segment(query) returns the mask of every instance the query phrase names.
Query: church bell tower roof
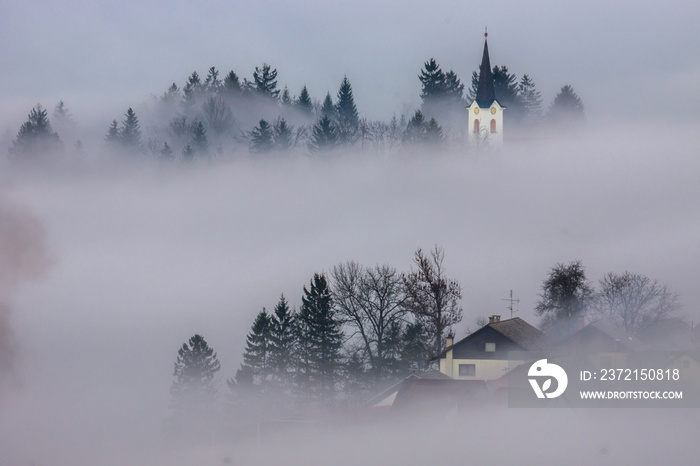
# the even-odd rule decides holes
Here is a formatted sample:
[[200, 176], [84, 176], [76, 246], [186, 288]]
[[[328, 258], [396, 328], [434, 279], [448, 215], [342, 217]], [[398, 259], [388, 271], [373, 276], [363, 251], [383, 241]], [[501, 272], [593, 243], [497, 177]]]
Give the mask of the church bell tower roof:
[[488, 108], [496, 99], [492, 73], [490, 63], [487, 40], [488, 32], [484, 33], [485, 39], [482, 60], [480, 67], [479, 78], [477, 88], [476, 99], [475, 99], [479, 107], [484, 108]]

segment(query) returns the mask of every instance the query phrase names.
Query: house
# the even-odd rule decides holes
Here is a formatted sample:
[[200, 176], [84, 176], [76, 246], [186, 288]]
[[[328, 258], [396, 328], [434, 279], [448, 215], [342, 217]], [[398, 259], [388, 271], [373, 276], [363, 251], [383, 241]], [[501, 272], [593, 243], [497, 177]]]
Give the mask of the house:
[[545, 334], [522, 319], [518, 317], [500, 321], [500, 316], [494, 315], [489, 318], [489, 323], [480, 329], [454, 344], [452, 338], [447, 339], [446, 349], [433, 359], [439, 360], [439, 369], [442, 374], [457, 380], [492, 380], [500, 378], [521, 359], [512, 357], [519, 352], [523, 352], [522, 362], [527, 359], [524, 353], [543, 351], [551, 347], [552, 342]]
[[484, 32], [485, 40], [477, 87], [476, 98], [467, 108], [468, 112], [468, 127], [469, 141], [476, 146], [500, 147], [503, 143], [503, 112], [505, 108], [496, 98], [487, 42], [488, 33]]

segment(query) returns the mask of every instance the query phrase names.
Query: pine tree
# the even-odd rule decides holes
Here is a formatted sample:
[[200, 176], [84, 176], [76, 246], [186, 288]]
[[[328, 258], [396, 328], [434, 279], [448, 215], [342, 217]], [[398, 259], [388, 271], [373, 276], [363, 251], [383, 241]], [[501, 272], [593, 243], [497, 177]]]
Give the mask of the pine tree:
[[194, 105], [195, 101], [199, 96], [202, 91], [202, 84], [198, 74], [195, 70], [190, 76], [186, 84], [183, 89], [185, 103], [189, 105]]
[[446, 93], [445, 73], [440, 68], [435, 59], [431, 58], [430, 60], [424, 63], [424, 68], [421, 72], [419, 79], [422, 85], [421, 97], [424, 106], [432, 100], [437, 100], [443, 98]]
[[112, 122], [105, 137], [105, 141], [110, 144], [118, 144], [120, 140], [119, 129], [117, 120], [115, 118]]
[[585, 116], [583, 103], [579, 96], [574, 92], [573, 87], [569, 85], [564, 85], [552, 103], [548, 111], [548, 115], [549, 120], [563, 126], [572, 125], [570, 126], [580, 125], [584, 122]]
[[422, 371], [428, 369], [430, 356], [428, 348], [429, 347], [428, 336], [423, 325], [418, 322], [407, 324], [401, 337], [400, 360], [403, 371]]
[[471, 79], [471, 85], [468, 92], [468, 97], [470, 101], [470, 102], [475, 100], [477, 95], [478, 86], [479, 74], [477, 71], [473, 71]]
[[180, 95], [180, 91], [176, 83], [172, 83], [171, 85], [161, 97], [161, 102], [166, 103], [172, 103], [177, 101]]
[[206, 155], [209, 151], [209, 144], [205, 127], [201, 121], [197, 121], [193, 124], [191, 140], [192, 149], [198, 154]]
[[270, 316], [264, 308], [256, 317], [251, 330], [246, 339], [246, 346], [243, 358], [242, 368], [249, 369], [253, 379], [253, 384], [263, 388], [270, 380], [272, 372], [271, 367], [271, 321]]
[[420, 110], [416, 110], [415, 114], [408, 123], [405, 130], [402, 140], [403, 144], [412, 144], [424, 142], [426, 138], [426, 124], [424, 115]]
[[164, 159], [172, 159], [173, 157], [173, 152], [171, 148], [166, 141], [163, 146], [163, 147], [160, 152], [160, 157]]
[[345, 76], [340, 86], [337, 96], [336, 111], [337, 117], [341, 124], [348, 125], [356, 128], [359, 122], [359, 115], [354, 100], [352, 88], [347, 76]]
[[119, 140], [122, 146], [127, 149], [133, 151], [137, 151], [141, 149], [141, 132], [138, 118], [132, 108], [129, 108], [125, 116], [125, 120], [123, 120], [119, 134]]
[[314, 274], [308, 290], [304, 286], [304, 295], [302, 299], [302, 305], [299, 313], [300, 333], [299, 338], [304, 342], [299, 346], [307, 353], [301, 356], [307, 363], [309, 389], [318, 394], [319, 399], [324, 403], [329, 403], [333, 401], [335, 391], [342, 367], [341, 349], [343, 340], [342, 325], [341, 321], [336, 317], [332, 302], [331, 293], [324, 275]]
[[293, 143], [292, 138], [292, 134], [293, 128], [288, 125], [286, 121], [283, 117], [279, 117], [275, 122], [273, 126], [274, 134], [274, 149], [282, 152], [287, 151], [291, 148]]
[[270, 371], [280, 388], [284, 390], [290, 387], [292, 379], [294, 364], [294, 356], [296, 348], [296, 319], [283, 294], [280, 299], [274, 310], [270, 320]]
[[22, 124], [15, 140], [12, 146], [9, 150], [9, 154], [14, 157], [20, 156], [39, 155], [54, 152], [61, 149], [62, 145], [58, 134], [53, 131], [45, 109], [39, 103], [28, 113], [28, 120]]
[[182, 152], [183, 158], [186, 161], [192, 161], [194, 158], [196, 154], [194, 149], [193, 148], [190, 143], [187, 143], [183, 148]]
[[508, 109], [503, 116], [506, 120], [505, 124], [520, 122], [524, 115], [523, 105], [520, 99], [517, 76], [513, 73], [509, 72], [507, 66], [494, 66], [492, 72], [495, 95], [500, 104], [504, 106]]
[[203, 86], [206, 91], [210, 93], [218, 93], [222, 86], [222, 82], [218, 77], [220, 72], [213, 66], [208, 70], [208, 74], [206, 78]]
[[250, 134], [250, 141], [249, 150], [254, 153], [266, 153], [272, 150], [274, 146], [274, 135], [273, 130], [269, 123], [265, 120], [261, 119], [258, 126], [254, 127]]
[[446, 103], [452, 107], [456, 107], [461, 110], [465, 107], [463, 98], [465, 86], [462, 83], [454, 71], [451, 70], [445, 74], [445, 93]]
[[277, 85], [276, 76], [277, 78], [277, 73], [276, 69], [271, 69], [270, 65], [264, 63], [261, 68], [256, 67], [253, 77], [254, 79], [254, 89], [262, 96], [276, 100], [278, 97], [280, 91], [276, 89]]
[[237, 96], [241, 94], [242, 90], [239, 78], [235, 72], [232, 70], [225, 76], [223, 87], [226, 92], [228, 96]]
[[427, 123], [425, 133], [425, 142], [430, 145], [434, 146], [438, 146], [442, 144], [443, 140], [443, 134], [442, 129], [437, 122], [435, 118], [431, 118], [429, 122]]
[[336, 115], [335, 108], [329, 91], [326, 96], [323, 102], [321, 109], [321, 115], [330, 119], [334, 119]]
[[323, 116], [313, 128], [311, 140], [309, 144], [309, 149], [313, 152], [322, 152], [334, 149], [338, 144], [338, 132], [328, 116]]
[[201, 415], [210, 412], [214, 406], [217, 392], [214, 379], [221, 367], [216, 354], [201, 335], [196, 334], [178, 350], [178, 355], [174, 367], [174, 380], [170, 390], [173, 400], [172, 406], [176, 413], [191, 415]]
[[302, 89], [296, 102], [296, 107], [303, 115], [311, 116], [313, 111], [313, 104], [305, 84]]
[[542, 98], [540, 92], [536, 89], [534, 81], [526, 74], [524, 74], [518, 86], [518, 93], [523, 106], [524, 117], [534, 123], [542, 117]]
[[281, 101], [281, 103], [285, 106], [290, 107], [292, 104], [292, 99], [289, 90], [287, 86], [285, 86], [282, 92]]

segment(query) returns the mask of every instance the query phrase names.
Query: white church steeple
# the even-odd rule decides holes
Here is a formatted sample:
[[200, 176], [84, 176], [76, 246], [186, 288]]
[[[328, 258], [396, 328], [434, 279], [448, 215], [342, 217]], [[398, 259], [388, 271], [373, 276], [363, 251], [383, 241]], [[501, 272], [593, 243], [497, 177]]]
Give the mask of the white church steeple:
[[468, 108], [468, 131], [470, 143], [478, 147], [500, 147], [503, 142], [503, 112], [505, 108], [498, 101], [495, 94], [493, 79], [490, 63], [487, 40], [488, 33], [484, 32], [485, 39], [482, 60], [480, 68], [476, 97]]

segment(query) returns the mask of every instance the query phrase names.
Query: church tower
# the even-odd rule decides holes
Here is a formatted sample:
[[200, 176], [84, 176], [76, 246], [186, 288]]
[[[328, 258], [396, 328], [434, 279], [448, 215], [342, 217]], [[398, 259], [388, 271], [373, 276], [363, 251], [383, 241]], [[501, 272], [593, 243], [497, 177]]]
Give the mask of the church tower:
[[468, 113], [468, 132], [470, 142], [476, 146], [500, 147], [503, 143], [503, 112], [505, 107], [500, 104], [496, 98], [488, 50], [487, 37], [489, 33], [485, 32], [485, 40], [475, 100], [467, 107]]

